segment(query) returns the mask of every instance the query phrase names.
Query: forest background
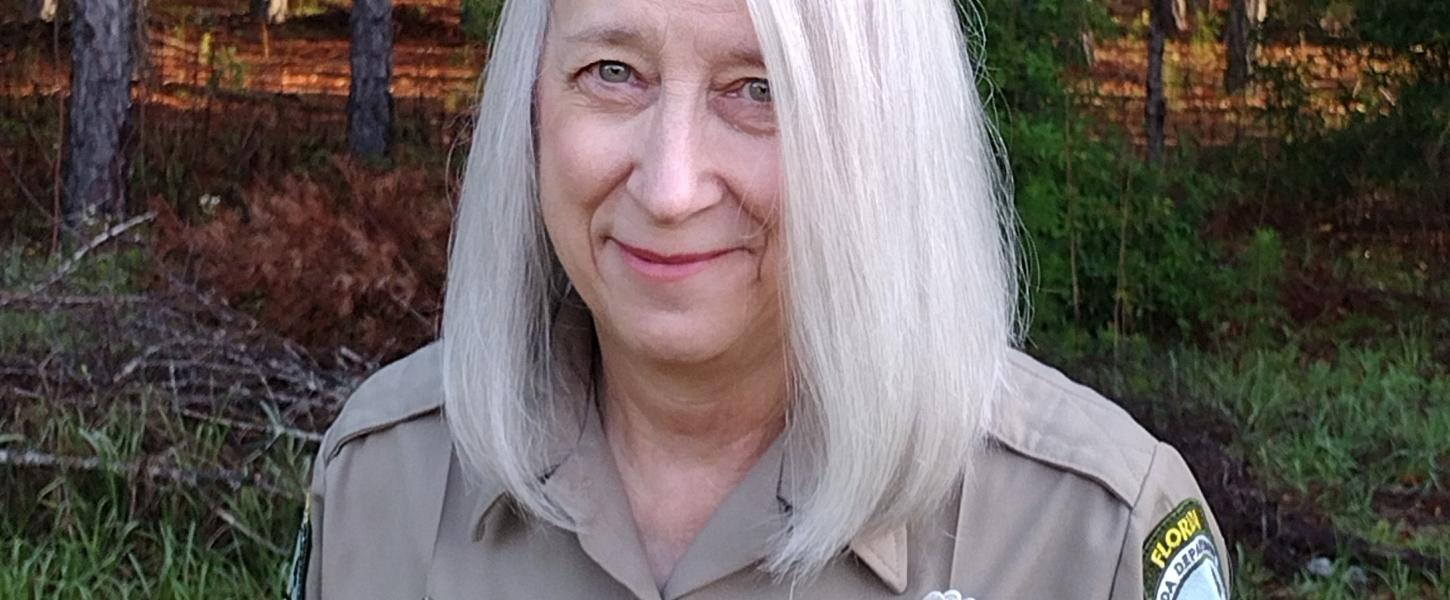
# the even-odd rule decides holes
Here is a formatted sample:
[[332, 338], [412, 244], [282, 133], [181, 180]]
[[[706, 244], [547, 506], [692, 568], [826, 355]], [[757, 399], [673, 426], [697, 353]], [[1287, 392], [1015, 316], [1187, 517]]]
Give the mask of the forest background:
[[[346, 395], [364, 376], [435, 337], [448, 236], [497, 0], [24, 0], [0, 7], [0, 598], [255, 598], [281, 595], [312, 452]], [[1008, 156], [1031, 269], [1032, 328], [1028, 351], [1104, 391], [1187, 456], [1222, 524], [1242, 598], [1450, 598], [1450, 184], [1450, 3], [1442, 0], [982, 0], [963, 6], [991, 112]]]

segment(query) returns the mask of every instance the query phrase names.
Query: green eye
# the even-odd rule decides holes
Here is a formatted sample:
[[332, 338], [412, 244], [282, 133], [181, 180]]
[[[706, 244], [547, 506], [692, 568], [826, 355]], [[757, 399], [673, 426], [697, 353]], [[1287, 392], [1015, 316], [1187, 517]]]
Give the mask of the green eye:
[[599, 77], [606, 82], [615, 83], [624, 83], [629, 81], [632, 70], [622, 63], [610, 61], [600, 62], [597, 68]]
[[749, 82], [745, 85], [745, 90], [748, 97], [755, 102], [768, 103], [772, 101], [770, 86], [768, 81], [763, 79], [756, 79]]

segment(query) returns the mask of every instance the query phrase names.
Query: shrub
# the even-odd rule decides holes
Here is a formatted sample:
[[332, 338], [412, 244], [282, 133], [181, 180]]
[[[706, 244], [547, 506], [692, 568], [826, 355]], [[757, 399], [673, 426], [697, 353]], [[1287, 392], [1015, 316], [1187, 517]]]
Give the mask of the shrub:
[[276, 183], [256, 182], [244, 191], [240, 208], [217, 208], [211, 217], [194, 224], [185, 222], [169, 203], [153, 199], [152, 208], [158, 211], [157, 255], [185, 266], [203, 283], [231, 303], [257, 315], [262, 322], [304, 344], [320, 347], [343, 345], [383, 358], [397, 356], [435, 337], [452, 212], [441, 178], [419, 168], [400, 167], [378, 174], [345, 159], [334, 158], [329, 169], [317, 174], [288, 175]]

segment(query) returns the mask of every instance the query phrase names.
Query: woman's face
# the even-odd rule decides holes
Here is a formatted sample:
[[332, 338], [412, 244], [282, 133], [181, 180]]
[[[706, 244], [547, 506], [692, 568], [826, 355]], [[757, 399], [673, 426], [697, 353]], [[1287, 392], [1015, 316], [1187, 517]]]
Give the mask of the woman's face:
[[539, 173], [542, 211], [551, 242], [566, 272], [595, 317], [603, 344], [669, 363], [699, 363], [720, 358], [757, 355], [781, 344], [776, 222], [781, 197], [775, 116], [758, 43], [744, 0], [554, 0], [537, 87]]

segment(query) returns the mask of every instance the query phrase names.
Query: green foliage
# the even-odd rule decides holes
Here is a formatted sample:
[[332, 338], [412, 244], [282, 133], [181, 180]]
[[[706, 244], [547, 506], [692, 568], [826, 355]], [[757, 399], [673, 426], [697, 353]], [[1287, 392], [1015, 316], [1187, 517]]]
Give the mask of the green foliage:
[[461, 26], [466, 36], [479, 43], [488, 43], [492, 41], [493, 35], [502, 11], [504, 0], [462, 0], [461, 7]]
[[1215, 390], [1223, 406], [1242, 426], [1240, 445], [1265, 474], [1336, 516], [1337, 525], [1383, 544], [1410, 546], [1441, 555], [1450, 554], [1450, 532], [1393, 521], [1382, 507], [1445, 494], [1450, 483], [1443, 458], [1450, 455], [1450, 405], [1435, 400], [1450, 397], [1450, 372], [1431, 357], [1432, 339], [1407, 335], [1398, 341], [1361, 349], [1343, 349], [1328, 358], [1308, 357], [1297, 349], [1252, 351], [1234, 362], [1205, 362], [1201, 368], [1206, 389]]
[[1067, 77], [1069, 69], [1085, 67], [1088, 59], [1083, 42], [1083, 34], [1109, 30], [1113, 25], [1102, 3], [1089, 0], [1042, 0], [1031, 2], [1008, 0], [959, 0], [959, 6], [971, 34], [983, 36], [973, 40], [972, 56], [980, 60], [985, 59], [983, 78], [995, 94], [996, 108], [1022, 113], [1035, 114], [1066, 110], [1070, 100]]
[[[0, 479], [6, 482], [7, 493], [0, 496], [0, 599], [171, 598], [280, 598], [285, 580], [286, 552], [295, 532], [302, 504], [295, 498], [271, 496], [252, 488], [233, 490], [221, 485], [181, 485], [165, 480], [140, 481], [134, 473], [89, 471], [60, 472], [0, 464]], [[102, 407], [33, 403], [10, 414], [0, 427], [0, 447], [10, 451], [37, 450], [61, 456], [90, 457], [121, 463], [171, 464], [184, 469], [245, 461], [246, 468], [299, 493], [311, 449], [287, 439], [261, 439], [213, 423], [179, 420], [167, 404], [139, 396]]]
[[1199, 231], [1208, 209], [1207, 200], [1224, 194], [1227, 185], [1189, 169], [1147, 165], [1125, 141], [1090, 133], [1086, 114], [1075, 107], [1070, 92], [1072, 71], [1085, 65], [1083, 37], [1107, 31], [1111, 26], [1102, 4], [1086, 0], [1040, 0], [1032, 3], [986, 0], [981, 7], [985, 17], [985, 77], [997, 128], [1005, 143], [1015, 185], [1016, 203], [1029, 250], [1034, 332], [1039, 335], [1070, 336], [1071, 332], [1108, 333], [1116, 337], [1134, 333], [1189, 334], [1208, 319], [1220, 285], [1225, 281], [1216, 249], [1206, 243]]
[[1280, 234], [1270, 227], [1256, 230], [1238, 259], [1237, 280], [1230, 290], [1232, 294], [1233, 318], [1243, 331], [1237, 343], [1242, 346], [1260, 347], [1272, 345], [1286, 320], [1285, 310], [1279, 299], [1279, 290], [1284, 281], [1286, 255]]
[[1356, 0], [1354, 13], [1358, 31], [1364, 41], [1391, 49], [1411, 58], [1421, 66], [1421, 75], [1439, 84], [1450, 85], [1450, 3], [1442, 1], [1408, 0]]
[[1203, 199], [1217, 195], [1221, 184], [1190, 171], [1162, 173], [1144, 164], [1126, 146], [1087, 137], [1080, 124], [1061, 125], [1019, 117], [1004, 132], [1017, 185], [1016, 200], [1032, 259], [1034, 330], [1055, 335], [1066, 329], [1123, 333], [1191, 333], [1197, 325], [1209, 319], [1220, 287], [1226, 283], [1215, 249], [1197, 232], [1205, 213]]
[[1374, 91], [1364, 97], [1346, 96], [1344, 103], [1369, 107], [1351, 112], [1343, 127], [1330, 127], [1312, 107], [1301, 76], [1289, 72], [1297, 67], [1279, 66], [1261, 70], [1259, 76], [1275, 93], [1270, 97], [1270, 126], [1284, 133], [1282, 148], [1272, 153], [1227, 149], [1235, 178], [1254, 182], [1263, 195], [1289, 206], [1299, 206], [1326, 211], [1370, 196], [1392, 199], [1406, 210], [1441, 210], [1450, 203], [1450, 86], [1423, 80], [1370, 86]]
[[[1385, 198], [1404, 203], [1407, 210], [1440, 209], [1450, 204], [1450, 3], [1410, 0], [1287, 0], [1271, 5], [1270, 34], [1285, 39], [1311, 38], [1358, 62], [1348, 63], [1350, 81], [1341, 81], [1336, 100], [1344, 114], [1327, 114], [1320, 99], [1306, 62], [1293, 59], [1258, 65], [1255, 77], [1266, 94], [1267, 108], [1260, 123], [1285, 143], [1271, 153], [1234, 148], [1228, 151], [1236, 163], [1231, 176], [1260, 184], [1264, 194], [1288, 205], [1304, 205], [1321, 211], [1368, 197]], [[1328, 55], [1323, 60], [1340, 60]]]
[[[1073, 364], [1073, 375], [1121, 402], [1145, 425], [1186, 437], [1190, 445], [1221, 441], [1218, 418], [1233, 426], [1227, 450], [1244, 460], [1264, 494], [1290, 513], [1324, 515], [1333, 527], [1384, 550], [1411, 549], [1433, 557], [1450, 557], [1450, 529], [1434, 516], [1407, 507], [1436, 505], [1450, 490], [1450, 404], [1438, 400], [1450, 396], [1450, 366], [1433, 357], [1441, 334], [1421, 320], [1407, 319], [1378, 340], [1355, 347], [1320, 346], [1293, 335], [1276, 347], [1247, 345], [1229, 353], [1133, 341], [1123, 344], [1115, 358], [1058, 347], [1048, 349], [1049, 361]], [[1392, 560], [1381, 566], [1354, 564], [1364, 557], [1363, 550], [1347, 548], [1338, 554], [1328, 577], [1302, 572], [1288, 578], [1266, 571], [1258, 549], [1244, 540], [1234, 548], [1236, 598], [1444, 598], [1441, 586], [1450, 567], [1411, 568]], [[1243, 271], [1259, 271], [1272, 280], [1274, 234], [1259, 232], [1254, 243], [1265, 257]], [[1231, 508], [1215, 506], [1223, 519]], [[1363, 571], [1351, 576], [1350, 566]]]

